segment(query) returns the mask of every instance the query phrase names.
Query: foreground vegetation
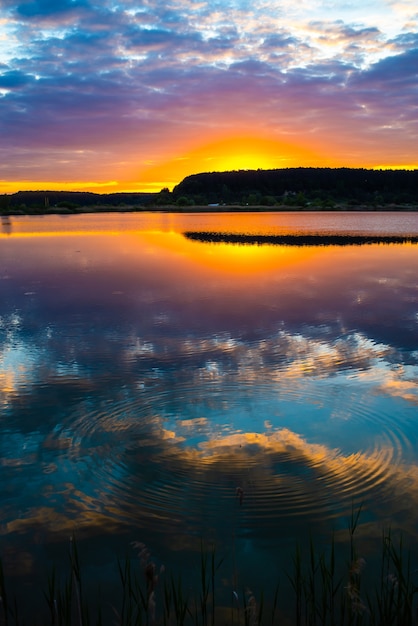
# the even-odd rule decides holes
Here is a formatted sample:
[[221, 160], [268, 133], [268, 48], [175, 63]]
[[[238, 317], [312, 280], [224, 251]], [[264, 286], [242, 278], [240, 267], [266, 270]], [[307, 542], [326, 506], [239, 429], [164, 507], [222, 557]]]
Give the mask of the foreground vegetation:
[[295, 550], [291, 570], [271, 589], [254, 590], [234, 588], [238, 580], [230, 581], [228, 602], [219, 598], [223, 561], [212, 546], [208, 548], [202, 545], [197, 571], [195, 589], [183, 583], [181, 577], [165, 572], [162, 566], [159, 570], [144, 544], [133, 543], [137, 556], [118, 561], [119, 587], [117, 602], [104, 601], [95, 606], [86, 592], [78, 548], [74, 538], [70, 542], [68, 575], [59, 577], [53, 568], [42, 591], [45, 609], [42, 616], [23, 617], [26, 598], [9, 593], [7, 575], [0, 566], [0, 625], [9, 626], [101, 626], [109, 624], [120, 626], [257, 626], [263, 625], [306, 626], [413, 626], [418, 623], [416, 597], [418, 589], [413, 578], [417, 570], [412, 566], [410, 552], [405, 548], [401, 537], [395, 541], [390, 532], [383, 533], [379, 573], [368, 579], [366, 562], [358, 553], [354, 537], [361, 513], [352, 511], [348, 531], [345, 556], [338, 559], [334, 537], [330, 538], [329, 548], [320, 552], [311, 538], [305, 553], [298, 545]]

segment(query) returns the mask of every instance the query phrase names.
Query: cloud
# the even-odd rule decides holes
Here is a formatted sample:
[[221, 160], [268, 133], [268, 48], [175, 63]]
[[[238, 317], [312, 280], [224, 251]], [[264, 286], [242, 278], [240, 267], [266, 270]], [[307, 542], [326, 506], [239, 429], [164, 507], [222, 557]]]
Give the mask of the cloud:
[[382, 91], [386, 88], [391, 94], [393, 88], [405, 88], [411, 91], [415, 88], [413, 82], [417, 72], [418, 54], [418, 39], [415, 48], [400, 52], [401, 53], [389, 56], [375, 63], [367, 72], [361, 73], [356, 77], [356, 84], [371, 83], [374, 88]]
[[5, 3], [15, 7], [15, 15], [24, 19], [29, 18], [40, 18], [60, 15], [70, 13], [75, 13], [82, 9], [89, 7], [89, 3], [84, 0], [25, 0], [18, 5], [7, 2]]
[[[285, 2], [234, 2], [225, 12], [223, 2], [144, 2], [140, 7], [126, 0], [117, 4], [105, 2], [98, 7], [83, 1], [39, 1], [5, 4], [5, 19], [0, 27], [10, 43], [0, 79], [1, 116], [0, 132], [8, 146], [4, 179], [17, 177], [12, 163], [21, 158], [21, 176], [47, 176], [46, 171], [61, 176], [48, 159], [48, 150], [66, 147], [96, 154], [102, 175], [109, 178], [111, 165], [122, 147], [132, 164], [153, 158], [161, 162], [176, 153], [180, 158], [191, 146], [208, 141], [209, 134], [232, 135], [248, 131], [278, 139], [291, 138], [296, 142], [305, 141], [322, 166], [330, 158], [341, 166], [360, 162], [370, 166], [385, 153], [396, 162], [412, 161], [416, 153], [413, 144], [417, 131], [415, 95], [418, 31], [411, 20], [409, 32], [400, 26], [398, 32], [385, 30], [386, 22], [371, 25], [365, 11], [363, 21], [349, 11], [349, 5], [341, 5], [330, 20], [322, 3], [294, 7]], [[391, 126], [396, 127], [397, 141], [394, 147]], [[75, 163], [70, 176], [78, 170]], [[315, 165], [315, 161], [300, 164]]]
[[34, 77], [23, 72], [18, 70], [11, 70], [5, 71], [0, 75], [0, 89], [16, 89], [24, 86], [33, 81]]

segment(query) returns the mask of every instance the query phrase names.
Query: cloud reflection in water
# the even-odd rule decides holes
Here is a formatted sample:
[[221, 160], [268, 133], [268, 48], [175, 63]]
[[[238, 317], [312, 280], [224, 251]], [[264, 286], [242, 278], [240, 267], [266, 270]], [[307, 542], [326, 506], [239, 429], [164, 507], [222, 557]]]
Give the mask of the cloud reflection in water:
[[[288, 251], [272, 246], [246, 251], [220, 248], [185, 240], [179, 232], [156, 229], [119, 231], [112, 226], [112, 232], [83, 233], [83, 237], [37, 233], [35, 238], [20, 237], [18, 227], [2, 243], [1, 260], [9, 278], [3, 281], [5, 296], [0, 303], [1, 421], [1, 534], [29, 535], [41, 527], [46, 535], [66, 535], [75, 524], [90, 534], [140, 532], [162, 542], [169, 533], [194, 538], [204, 531], [221, 537], [223, 529], [236, 524], [237, 534], [259, 541], [286, 533], [299, 524], [340, 520], [354, 502], [367, 501], [370, 517], [399, 521], [418, 503], [417, 436], [413, 418], [416, 410], [418, 372], [415, 273], [417, 251], [415, 246], [313, 247]], [[245, 493], [238, 519], [237, 486]]]

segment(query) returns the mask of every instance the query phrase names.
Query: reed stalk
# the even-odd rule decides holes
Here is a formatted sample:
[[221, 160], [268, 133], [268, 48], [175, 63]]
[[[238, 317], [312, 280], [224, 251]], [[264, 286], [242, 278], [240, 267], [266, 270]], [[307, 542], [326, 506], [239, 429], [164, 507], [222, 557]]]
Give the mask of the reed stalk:
[[[139, 563], [128, 557], [117, 563], [120, 585], [119, 608], [103, 605], [94, 608], [84, 588], [78, 547], [74, 536], [70, 543], [68, 575], [59, 577], [54, 565], [47, 579], [44, 593], [46, 618], [24, 622], [20, 613], [23, 606], [16, 598], [7, 593], [6, 577], [0, 560], [0, 626], [275, 626], [281, 624], [282, 614], [277, 611], [282, 602], [278, 584], [274, 586], [272, 598], [265, 588], [255, 594], [244, 586], [239, 595], [232, 589], [233, 601], [239, 611], [231, 610], [230, 620], [217, 603], [216, 591], [220, 587], [218, 578], [224, 558], [217, 558], [214, 544], [207, 548], [201, 543], [199, 579], [196, 593], [184, 584], [181, 575], [175, 576], [170, 573], [157, 588], [158, 578], [154, 564], [147, 550], [141, 549], [142, 559]], [[293, 598], [293, 607], [290, 613], [283, 613], [283, 620], [295, 626], [418, 626], [417, 603], [416, 597], [418, 588], [413, 579], [414, 569], [410, 550], [405, 548], [402, 535], [395, 541], [390, 530], [382, 534], [381, 560], [377, 579], [367, 579], [368, 572], [364, 573], [365, 561], [358, 554], [356, 536], [361, 511], [352, 509], [347, 546], [347, 562], [338, 558], [333, 535], [327, 549], [320, 552], [312, 536], [304, 553], [298, 543], [295, 548], [291, 573], [287, 575], [292, 593], [285, 598], [284, 606], [288, 611], [288, 603]]]
[[8, 597], [6, 589], [5, 577], [4, 572], [2, 560], [0, 558], [0, 593], [1, 615], [2, 620], [0, 623], [5, 626], [8, 626]]

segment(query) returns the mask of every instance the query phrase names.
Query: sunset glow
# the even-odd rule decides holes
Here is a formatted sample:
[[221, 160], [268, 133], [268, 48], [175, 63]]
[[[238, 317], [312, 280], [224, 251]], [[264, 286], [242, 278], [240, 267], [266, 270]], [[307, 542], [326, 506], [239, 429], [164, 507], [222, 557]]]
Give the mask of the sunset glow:
[[298, 266], [307, 262], [314, 262], [318, 250], [314, 247], [301, 250], [295, 247], [277, 246], [250, 246], [223, 244], [203, 246], [187, 239], [181, 233], [158, 231], [143, 231], [127, 235], [120, 230], [95, 231], [74, 229], [70, 231], [41, 230], [37, 232], [26, 232], [0, 233], [0, 241], [9, 239], [10, 237], [33, 240], [71, 238], [75, 241], [84, 238], [97, 241], [97, 253], [104, 247], [113, 254], [120, 253], [121, 249], [132, 258], [132, 265], [135, 266], [138, 250], [148, 249], [157, 250], [162, 257], [169, 255], [170, 259], [168, 265], [167, 273], [172, 272], [176, 274], [182, 273], [184, 263], [193, 262], [198, 269], [199, 275], [203, 272], [217, 272], [228, 277], [232, 274], [247, 285], [252, 276], [256, 280], [257, 275], [267, 272], [276, 272], [287, 267]]
[[417, 169], [418, 121], [416, 113], [416, 68], [418, 64], [418, 17], [415, 0], [380, 2], [317, 2], [296, 4], [287, 0], [216, 2], [144, 2], [139, 9], [129, 0], [107, 0], [99, 5], [86, 0], [23, 0], [19, 3], [4, 0], [0, 22], [0, 194], [24, 190], [69, 190], [102, 192], [133, 191], [155, 191], [175, 185], [189, 174], [208, 171], [294, 167], [348, 167]]

